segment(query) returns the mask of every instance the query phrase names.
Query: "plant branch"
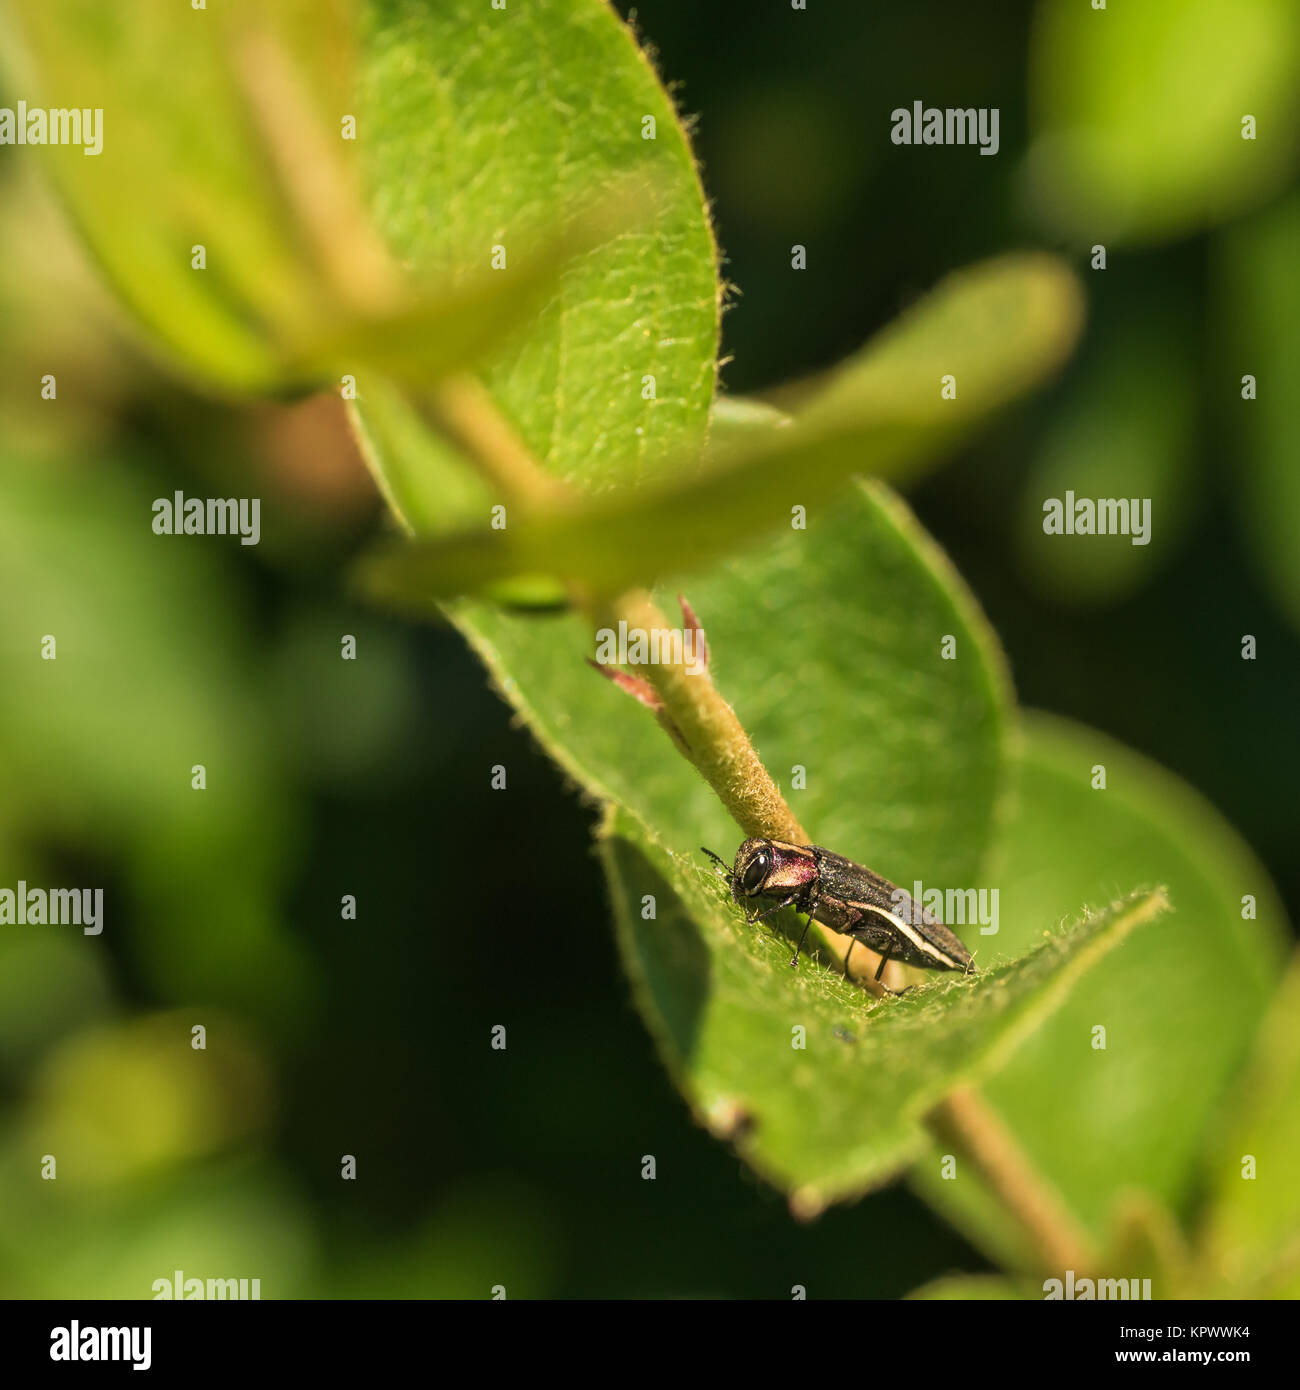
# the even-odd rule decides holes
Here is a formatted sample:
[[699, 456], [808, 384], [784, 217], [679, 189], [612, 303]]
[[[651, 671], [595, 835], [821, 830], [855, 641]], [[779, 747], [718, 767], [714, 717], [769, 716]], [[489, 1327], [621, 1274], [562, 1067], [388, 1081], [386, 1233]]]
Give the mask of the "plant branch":
[[[661, 707], [658, 716], [678, 747], [709, 784], [745, 835], [808, 844], [810, 839], [763, 764], [731, 705], [720, 694], [707, 671], [694, 670], [684, 662], [634, 666], [635, 674], [656, 693]], [[879, 997], [888, 987], [874, 978], [880, 957], [866, 947], [816, 924], [820, 939], [849, 976]], [[615, 626], [619, 620], [645, 632], [668, 631], [669, 625], [652, 598], [643, 591], [631, 591], [593, 613], [598, 625]], [[894, 964], [888, 967], [890, 986], [898, 983]]]
[[504, 499], [529, 507], [555, 506], [571, 495], [562, 483], [546, 474], [499, 412], [482, 382], [468, 374], [460, 374], [443, 381], [425, 398], [433, 423], [457, 446]]
[[1043, 1272], [1062, 1277], [1067, 1269], [1082, 1274], [1095, 1269], [1095, 1256], [1090, 1242], [1057, 1194], [1051, 1189], [994, 1110], [971, 1088], [957, 1088], [926, 1115], [927, 1126], [939, 1141], [956, 1147], [969, 1161], [1002, 1207], [1015, 1218]]
[[[682, 663], [633, 666], [634, 671], [658, 693], [666, 714], [679, 731], [690, 758], [746, 836], [764, 836], [796, 843], [809, 843], [806, 834], [760, 760], [732, 707], [719, 693], [708, 673]], [[665, 631], [670, 626], [647, 592], [633, 590], [613, 602], [609, 609], [611, 626], [622, 620], [632, 629]]]
[[397, 302], [401, 279], [365, 213], [355, 177], [339, 154], [340, 142], [324, 135], [319, 110], [302, 71], [268, 25], [244, 27], [232, 52], [232, 64], [247, 109], [276, 177], [275, 188], [287, 203], [297, 229], [336, 298], [354, 313], [374, 315]]

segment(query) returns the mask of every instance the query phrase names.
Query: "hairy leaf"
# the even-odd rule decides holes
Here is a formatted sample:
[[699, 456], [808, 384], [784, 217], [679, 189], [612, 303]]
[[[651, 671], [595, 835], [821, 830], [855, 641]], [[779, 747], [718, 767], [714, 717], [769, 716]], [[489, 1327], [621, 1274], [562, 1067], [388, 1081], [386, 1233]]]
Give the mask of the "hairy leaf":
[[888, 1178], [924, 1145], [921, 1116], [950, 1089], [992, 1071], [1056, 1007], [1088, 967], [1164, 906], [1159, 893], [1142, 895], [1098, 915], [1071, 932], [1053, 935], [1027, 955], [968, 977], [947, 975], [897, 998], [875, 1002], [833, 970], [810, 959], [798, 974], [789, 969], [790, 943], [747, 923], [708, 871], [668, 853], [626, 814], [615, 814], [607, 826], [603, 850], [622, 946], [639, 1006], [649, 1020], [663, 1058], [703, 1124], [734, 1142], [748, 1162], [775, 1184], [793, 1192], [796, 1210], [807, 1213]]
[[[397, 258], [414, 273], [453, 283], [504, 262], [501, 278], [540, 251], [539, 232], [638, 180], [645, 191], [641, 219], [567, 271], [557, 294], [524, 338], [492, 359], [483, 376], [498, 406], [531, 454], [549, 473], [590, 491], [659, 475], [668, 462], [702, 445], [714, 380], [719, 296], [713, 243], [695, 166], [670, 101], [633, 39], [611, 9], [592, 0], [538, 0], [496, 11], [476, 0], [369, 0], [364, 9], [359, 114], [362, 162], [376, 224]], [[381, 417], [390, 406], [384, 387], [362, 376], [357, 409], [367, 435], [395, 438]], [[387, 479], [422, 466], [418, 448], [414, 459], [395, 449], [370, 458]]]

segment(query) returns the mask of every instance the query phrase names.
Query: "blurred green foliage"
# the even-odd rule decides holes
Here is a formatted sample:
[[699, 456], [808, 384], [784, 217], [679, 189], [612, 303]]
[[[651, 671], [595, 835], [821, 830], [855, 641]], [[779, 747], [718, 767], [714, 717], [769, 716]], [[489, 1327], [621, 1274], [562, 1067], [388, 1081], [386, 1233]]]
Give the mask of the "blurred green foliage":
[[[1102, 11], [1065, 0], [1043, 0], [1034, 21], [1030, 74], [1034, 143], [1028, 155], [1033, 189], [1045, 218], [1071, 234], [1109, 245], [1159, 241], [1205, 225], [1216, 224], [1274, 194], [1294, 172], [1300, 153], [1300, 11], [1287, 0], [1147, 0], [1137, 5], [1115, 4]], [[1255, 122], [1256, 137], [1243, 146], [1243, 122]]]
[[[110, 917], [99, 939], [50, 928], [0, 927], [0, 1294], [144, 1296], [170, 1272], [261, 1278], [263, 1295], [354, 1296], [618, 1295], [901, 1294], [943, 1273], [1021, 1258], [985, 1202], [942, 1203], [972, 1245], [898, 1188], [803, 1226], [723, 1148], [690, 1126], [628, 1001], [587, 836], [590, 814], [495, 700], [455, 634], [401, 625], [342, 598], [337, 575], [385, 523], [332, 407], [215, 406], [145, 355], [11, 148], [0, 149], [0, 571], [13, 597], [0, 614], [0, 883], [105, 883]], [[1300, 681], [1293, 556], [1296, 430], [1281, 395], [1300, 342], [1300, 259], [1294, 255], [1295, 23], [1284, 4], [1157, 6], [1144, 26], [1054, 3], [975, 13], [945, 5], [749, 14], [641, 0], [637, 20], [702, 121], [697, 135], [729, 279], [744, 291], [724, 320], [724, 384], [740, 393], [771, 386], [843, 358], [944, 272], [1022, 242], [1074, 258], [1093, 304], [1088, 341], [1065, 380], [918, 487], [914, 505], [981, 598], [1027, 703], [1062, 711], [1140, 747], [1209, 797], [1259, 851], [1294, 917], [1300, 898], [1292, 809], [1300, 752], [1291, 730]], [[1116, 1247], [1116, 1175], [1086, 1160], [1089, 1143], [1124, 1148], [1123, 1177], [1175, 1209], [1212, 1280], [1266, 1263], [1284, 1290], [1291, 1247], [1267, 1233], [1286, 1184], [1248, 1188], [1198, 1146], [1265, 1012], [1282, 932], [1265, 873], [1188, 791], [1121, 749], [1108, 749], [1122, 820], [1097, 824], [1076, 735], [1035, 723], [1020, 767], [1022, 810], [1006, 830], [1007, 948], [1142, 881], [1169, 883], [1177, 914], [1126, 942], [1056, 1020], [989, 1091], [1083, 1219]], [[221, 183], [198, 156], [250, 117], [166, 124], [182, 84], [158, 29], [136, 67], [114, 61], [69, 72], [71, 101], [96, 81], [129, 79], [136, 148], [156, 143], [160, 166], [124, 169], [55, 150], [51, 173], [119, 291], [156, 335], [225, 387], [279, 383], [284, 349], [321, 330], [303, 263], [238, 173]], [[511, 219], [520, 195], [490, 157], [503, 126], [535, 161], [528, 198], [550, 204], [546, 158], [575, 118], [555, 88], [530, 126], [482, 52], [441, 86], [437, 121], [419, 104], [425, 75], [456, 45], [429, 8], [375, 1], [362, 28], [369, 109], [385, 134], [371, 176], [408, 197], [383, 210], [394, 249], [450, 274], [469, 230], [444, 210], [476, 179]], [[638, 344], [612, 345], [598, 312], [573, 337], [574, 359], [523, 347], [490, 381], [543, 457], [567, 457], [563, 429], [581, 420], [590, 464], [616, 468], [614, 401], [589, 383], [637, 371]], [[648, 331], [670, 333], [672, 276], [688, 279], [685, 365], [644, 455], [652, 472], [703, 429], [712, 377], [712, 283], [689, 219], [669, 205], [657, 223], [696, 241], [645, 285]], [[1042, 549], [1033, 502], [1065, 484], [1155, 497], [1151, 554]], [[597, 20], [535, 29], [519, 49], [617, 110], [629, 55]], [[152, 535], [149, 501], [175, 491], [263, 496], [263, 545]], [[915, 101], [1003, 109], [1001, 155], [890, 146], [888, 111]], [[1236, 1127], [1280, 1163], [1290, 1137], [1269, 1119], [1295, 1086], [1285, 1000], [1276, 1006]], [[720, 810], [641, 711], [579, 670], [640, 762], [628, 796], [662, 765], [682, 783], [679, 814], [719, 820]], [[1135, 1038], [1102, 1081], [1088, 1058], [1058, 1070], [1100, 998]], [[241, 283], [198, 281], [173, 247], [224, 226]], [[781, 662], [765, 687], [759, 650], [748, 683], [780, 714], [825, 687]], [[426, 448], [397, 394], [366, 416]], [[1082, 1130], [1052, 1125], [1043, 1095], [1068, 1084]], [[1242, 173], [1238, 105], [1260, 115], [1258, 158]], [[664, 133], [655, 157], [683, 159], [666, 100], [650, 86]], [[1203, 64], [1230, 48], [1234, 73], [1204, 101]], [[104, 12], [80, 32], [120, 46], [130, 26]], [[1165, 82], [1150, 84], [1144, 59], [1154, 43], [1173, 44]], [[867, 780], [849, 818], [893, 808]], [[485, 609], [475, 619], [481, 649], [510, 621]], [[426, 162], [391, 133], [428, 125]], [[587, 413], [555, 414], [575, 382], [588, 390]], [[922, 854], [881, 811], [872, 833]], [[943, 792], [959, 810], [972, 782], [958, 767]], [[1243, 891], [1261, 898], [1256, 924], [1231, 912]], [[559, 203], [582, 191], [582, 161], [572, 161]], [[509, 796], [489, 790], [492, 764], [509, 766]], [[1112, 241], [1106, 271], [1088, 268], [1096, 240]], [[61, 59], [69, 30], [49, 28], [46, 52]], [[339, 661], [342, 634], [355, 634], [362, 661]], [[1240, 661], [1242, 633], [1258, 636], [1260, 660]], [[358, 1181], [340, 1182], [341, 1155], [358, 1155]], [[37, 660], [44, 634], [58, 634], [57, 662]], [[644, 1152], [658, 1156], [658, 1182], [639, 1181]], [[808, 271], [790, 271], [794, 242], [810, 247]], [[1244, 372], [1258, 374], [1260, 399], [1241, 400]], [[189, 790], [194, 763], [208, 768], [207, 793]], [[559, 662], [555, 628], [533, 640]], [[848, 824], [828, 800], [817, 825]], [[1157, 1243], [1159, 1210], [1137, 1223]]]

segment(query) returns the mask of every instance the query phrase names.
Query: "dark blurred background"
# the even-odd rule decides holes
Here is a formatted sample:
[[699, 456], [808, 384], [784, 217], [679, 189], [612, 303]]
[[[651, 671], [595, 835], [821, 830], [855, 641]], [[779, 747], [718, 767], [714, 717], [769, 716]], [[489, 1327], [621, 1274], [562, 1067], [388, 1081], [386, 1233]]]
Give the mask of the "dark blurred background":
[[[589, 843], [593, 817], [518, 729], [453, 631], [400, 624], [349, 601], [340, 574], [383, 517], [333, 401], [237, 413], [193, 397], [138, 356], [30, 172], [0, 161], [5, 472], [0, 571], [11, 591], [2, 633], [9, 688], [0, 698], [2, 881], [105, 883], [114, 914], [94, 958], [67, 932], [0, 939], [0, 1293], [145, 1296], [178, 1264], [197, 1275], [261, 1277], [263, 1295], [460, 1296], [717, 1296], [894, 1297], [945, 1271], [987, 1266], [903, 1187], [803, 1225], [723, 1148], [691, 1124], [628, 1000]], [[1089, 270], [1091, 236], [1044, 215], [1030, 184], [1031, 4], [904, 6], [641, 0], [636, 18], [694, 131], [734, 297], [724, 321], [725, 388], [750, 393], [835, 362], [951, 269], [1017, 245], [1052, 246], [1076, 261], [1090, 295], [1084, 343], [1062, 380], [927, 479], [910, 500], [975, 591], [1006, 646], [1021, 700], [1099, 727], [1171, 768], [1211, 800], [1264, 859], [1297, 918], [1300, 872], [1293, 852], [1300, 644], [1288, 580], [1259, 563], [1261, 537], [1237, 493], [1251, 462], [1236, 416], [1241, 341], [1251, 362], [1293, 350], [1251, 317], [1252, 236], [1295, 202], [1289, 175], [1230, 210], [1111, 251], [1105, 272]], [[1078, 476], [1093, 495], [1152, 495], [1159, 542], [1090, 567], [1034, 544], [1036, 508]], [[173, 545], [116, 521], [175, 491], [210, 494], [263, 497], [262, 544], [247, 549], [215, 537]], [[913, 102], [1001, 108], [1001, 152], [892, 146], [889, 111]], [[60, 633], [60, 663], [99, 646], [118, 653], [121, 685], [65, 695], [44, 689], [29, 654], [44, 632]], [[167, 1061], [170, 1036], [201, 1022], [229, 1043], [200, 1087]], [[134, 751], [175, 749], [173, 780], [136, 779]], [[57, 371], [63, 410], [43, 410], [31, 382]], [[211, 800], [196, 814], [187, 769], [207, 765]], [[541, 882], [569, 903], [563, 919], [533, 909]], [[57, 1185], [36, 1180], [45, 1152], [66, 1154]], [[1257, 636], [1261, 661], [1240, 661], [1241, 634]], [[342, 633], [357, 635], [359, 661], [338, 660]], [[496, 763], [509, 767], [509, 794], [489, 789]], [[341, 1155], [357, 1155], [357, 1181], [339, 1181]], [[808, 247], [808, 271], [791, 273], [792, 244]], [[645, 1153], [657, 1156], [657, 1182], [640, 1180]], [[341, 895], [356, 895], [356, 921], [340, 918]], [[508, 1028], [508, 1050], [489, 1048], [494, 1025]]]

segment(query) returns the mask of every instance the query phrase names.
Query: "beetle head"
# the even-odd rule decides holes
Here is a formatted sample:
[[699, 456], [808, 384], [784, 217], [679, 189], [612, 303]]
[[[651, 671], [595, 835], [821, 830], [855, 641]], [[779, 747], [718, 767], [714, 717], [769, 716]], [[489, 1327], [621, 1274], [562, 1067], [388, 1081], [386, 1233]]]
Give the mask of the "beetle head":
[[777, 861], [775, 846], [766, 839], [750, 838], [743, 842], [737, 852], [733, 868], [729, 868], [724, 860], [708, 849], [701, 850], [719, 866], [719, 874], [726, 880], [734, 901], [739, 904], [744, 897], [753, 897], [762, 894]]
[[751, 838], [745, 840], [738, 849], [731, 877], [733, 895], [738, 902], [741, 895], [752, 897], [763, 893], [777, 860], [774, 844], [766, 839]]

